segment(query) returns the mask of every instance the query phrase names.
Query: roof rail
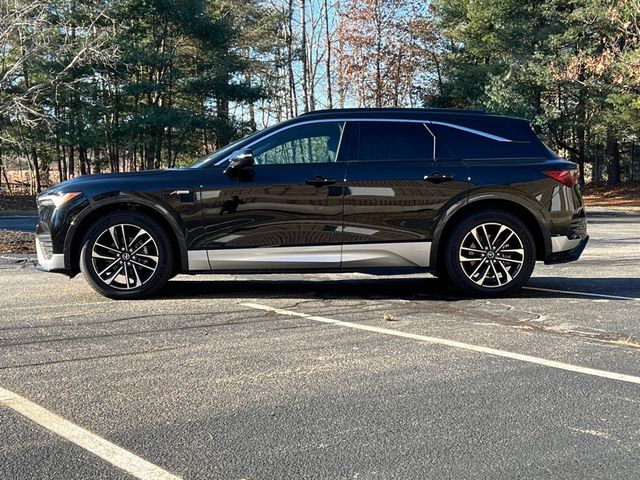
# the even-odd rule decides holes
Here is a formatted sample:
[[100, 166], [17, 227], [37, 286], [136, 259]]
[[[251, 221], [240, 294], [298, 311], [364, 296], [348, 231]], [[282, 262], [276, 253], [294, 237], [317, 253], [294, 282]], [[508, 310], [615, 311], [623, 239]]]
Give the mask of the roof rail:
[[491, 115], [488, 113], [483, 111], [473, 110], [455, 109], [433, 108], [409, 108], [387, 107], [383, 107], [381, 108], [351, 108], [325, 109], [315, 110], [301, 114], [300, 116], [308, 116], [313, 115], [334, 113], [338, 114], [347, 113], [437, 113], [466, 114]]

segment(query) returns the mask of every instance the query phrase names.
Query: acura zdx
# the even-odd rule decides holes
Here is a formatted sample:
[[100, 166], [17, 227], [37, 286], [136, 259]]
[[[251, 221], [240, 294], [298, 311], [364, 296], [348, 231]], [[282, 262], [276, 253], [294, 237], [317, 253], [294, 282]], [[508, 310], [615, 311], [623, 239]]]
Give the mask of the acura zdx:
[[189, 168], [78, 176], [38, 195], [39, 220], [36, 238], [39, 269], [73, 276], [81, 272], [95, 290], [108, 297], [122, 299], [141, 298], [155, 293], [178, 273], [249, 273], [354, 272], [389, 274], [427, 271], [452, 284], [464, 294], [474, 296], [499, 296], [515, 291], [527, 282], [537, 260], [549, 264], [577, 260], [588, 240], [576, 164], [561, 159], [541, 142], [526, 120], [473, 112], [431, 109], [343, 109], [309, 113], [256, 133], [193, 163]]

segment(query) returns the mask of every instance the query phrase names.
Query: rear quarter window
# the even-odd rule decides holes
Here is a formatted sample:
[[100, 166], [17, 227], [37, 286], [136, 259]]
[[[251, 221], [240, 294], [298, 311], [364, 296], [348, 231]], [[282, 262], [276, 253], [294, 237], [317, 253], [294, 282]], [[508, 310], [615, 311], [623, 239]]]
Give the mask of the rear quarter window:
[[[520, 125], [512, 131], [502, 131], [495, 133], [488, 131], [484, 131], [480, 128], [472, 127], [480, 133], [474, 133], [451, 127], [431, 123], [429, 127], [436, 137], [436, 157], [443, 158], [481, 159], [520, 158], [530, 158], [549, 157], [550, 153], [526, 123], [524, 125], [530, 132], [524, 132], [520, 130], [524, 127]], [[492, 135], [514, 141], [500, 141], [489, 136]], [[482, 133], [490, 134], [485, 137]]]

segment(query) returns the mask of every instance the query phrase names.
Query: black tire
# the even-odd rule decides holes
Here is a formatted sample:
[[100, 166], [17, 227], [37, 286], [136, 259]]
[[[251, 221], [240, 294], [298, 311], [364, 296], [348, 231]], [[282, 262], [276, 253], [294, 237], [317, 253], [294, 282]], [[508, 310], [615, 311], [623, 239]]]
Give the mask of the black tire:
[[[132, 211], [118, 211], [100, 218], [89, 228], [82, 242], [80, 257], [80, 268], [85, 278], [92, 288], [104, 296], [115, 299], [139, 299], [153, 295], [166, 284], [173, 272], [173, 252], [169, 235], [147, 215]], [[123, 237], [128, 240], [125, 246], [122, 241]]]
[[466, 295], [474, 297], [492, 297], [505, 295], [520, 289], [529, 279], [534, 269], [536, 258], [535, 242], [531, 233], [525, 224], [514, 215], [500, 210], [489, 210], [469, 215], [456, 226], [446, 240], [445, 250], [442, 258], [447, 277], [453, 286]]
[[435, 270], [431, 273], [442, 282], [449, 284], [450, 282], [446, 269], [446, 268], [441, 260], [437, 266]]

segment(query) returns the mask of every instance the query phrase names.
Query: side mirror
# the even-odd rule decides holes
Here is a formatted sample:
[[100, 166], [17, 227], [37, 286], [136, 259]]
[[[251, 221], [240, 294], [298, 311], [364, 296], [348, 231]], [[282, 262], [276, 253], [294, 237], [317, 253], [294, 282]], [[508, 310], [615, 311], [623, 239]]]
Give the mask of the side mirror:
[[230, 178], [243, 181], [251, 181], [255, 175], [255, 171], [249, 167], [253, 166], [254, 162], [253, 154], [251, 149], [242, 149], [234, 153], [229, 164], [223, 173]]

